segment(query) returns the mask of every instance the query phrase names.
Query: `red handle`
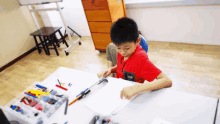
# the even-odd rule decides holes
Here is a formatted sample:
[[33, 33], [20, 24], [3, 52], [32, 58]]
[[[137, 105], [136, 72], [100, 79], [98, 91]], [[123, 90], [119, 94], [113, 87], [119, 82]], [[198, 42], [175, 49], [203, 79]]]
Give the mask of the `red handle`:
[[67, 91], [67, 89], [63, 87], [56, 84], [56, 87], [58, 87], [62, 89]]

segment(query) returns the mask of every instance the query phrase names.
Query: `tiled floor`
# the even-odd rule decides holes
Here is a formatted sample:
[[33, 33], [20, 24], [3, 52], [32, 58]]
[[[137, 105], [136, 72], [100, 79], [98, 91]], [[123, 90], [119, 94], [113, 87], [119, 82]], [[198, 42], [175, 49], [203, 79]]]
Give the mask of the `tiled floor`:
[[[220, 96], [220, 46], [199, 45], [176, 43], [154, 42], [148, 42], [149, 48], [148, 54], [151, 61], [167, 75], [172, 79], [173, 83], [172, 89], [183, 91], [210, 97], [219, 98]], [[78, 46], [66, 57], [64, 50], [66, 48], [63, 44], [59, 49], [60, 56], [56, 56], [55, 50], [51, 50], [51, 55], [47, 56], [43, 51], [40, 55], [37, 51], [35, 51], [13, 65], [1, 72], [0, 73], [0, 105], [5, 105], [16, 96], [36, 81], [42, 81], [61, 66], [85, 71], [94, 73], [98, 73], [102, 70], [107, 68], [106, 62], [106, 53], [95, 50], [93, 42], [91, 37], [82, 37], [81, 39], [82, 45]], [[77, 36], [73, 38], [76, 40]]]

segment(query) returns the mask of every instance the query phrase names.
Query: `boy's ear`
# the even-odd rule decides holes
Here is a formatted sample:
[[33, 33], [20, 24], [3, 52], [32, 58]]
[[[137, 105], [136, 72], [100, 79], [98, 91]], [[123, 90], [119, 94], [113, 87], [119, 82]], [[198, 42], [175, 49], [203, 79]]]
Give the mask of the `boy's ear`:
[[136, 43], [139, 44], [140, 44], [141, 38], [139, 36]]

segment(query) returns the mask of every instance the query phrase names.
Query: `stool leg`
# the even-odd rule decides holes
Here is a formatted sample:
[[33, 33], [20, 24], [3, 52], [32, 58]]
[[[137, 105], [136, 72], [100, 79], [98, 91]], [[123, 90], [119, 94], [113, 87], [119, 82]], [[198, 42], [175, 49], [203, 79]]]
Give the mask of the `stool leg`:
[[60, 47], [59, 41], [58, 40], [55, 34], [54, 33], [53, 39], [54, 37], [54, 41], [55, 41], [57, 46]]
[[[48, 35], [47, 37], [46, 37], [50, 44], [50, 39]], [[49, 56], [50, 54], [50, 53], [48, 45], [47, 44], [48, 50]]]
[[47, 37], [43, 36], [43, 40], [44, 40], [47, 51], [48, 55], [50, 55], [49, 47], [48, 46], [46, 41], [49, 40], [45, 38]]
[[39, 48], [37, 40], [35, 35], [34, 37], [34, 41], [35, 39], [36, 46], [38, 50], [39, 55], [41, 53], [41, 49]]
[[55, 44], [53, 38], [52, 37], [54, 36], [51, 36], [51, 41], [53, 45], [56, 52], [57, 56], [59, 56], [59, 54]]
[[63, 40], [63, 41], [68, 48], [69, 46], [66, 41], [60, 30], [58, 30], [58, 31], [60, 35]]
[[42, 39], [40, 35], [39, 38], [43, 47], [43, 48], [45, 52], [47, 56], [48, 54], [48, 53], [45, 47], [43, 40]]

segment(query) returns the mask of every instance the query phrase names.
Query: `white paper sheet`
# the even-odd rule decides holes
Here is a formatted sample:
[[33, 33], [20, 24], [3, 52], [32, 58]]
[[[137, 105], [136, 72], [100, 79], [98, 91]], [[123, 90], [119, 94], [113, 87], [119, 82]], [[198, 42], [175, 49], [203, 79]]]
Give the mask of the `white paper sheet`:
[[121, 90], [125, 87], [131, 86], [135, 84], [135, 83], [128, 81], [127, 81], [120, 79], [113, 78], [109, 77], [108, 80], [108, 84], [105, 86], [97, 93], [88, 100], [84, 105], [95, 112], [100, 114], [103, 115], [108, 115], [115, 114], [116, 111], [117, 113], [119, 108], [120, 109], [128, 103], [129, 103], [130, 100], [125, 99], [121, 99], [120, 96]]
[[157, 117], [155, 118], [154, 118], [153, 122], [150, 124], [174, 124], [167, 121], [161, 119]]
[[[61, 67], [57, 70], [41, 83], [43, 83], [43, 86], [50, 87], [50, 88], [58, 91], [62, 91], [70, 96], [71, 96], [70, 101], [76, 98], [77, 95], [86, 89], [91, 86], [99, 80], [99, 79], [97, 75], [98, 74], [86, 72], [78, 70], [62, 67]], [[59, 86], [59, 84], [57, 80], [58, 78], [61, 83], [65, 83], [64, 87], [68, 89], [68, 91], [65, 91], [61, 89], [56, 87], [55, 85], [58, 84]], [[72, 84], [71, 87], [67, 85], [70, 83]], [[65, 75], [64, 73], [65, 71]]]

